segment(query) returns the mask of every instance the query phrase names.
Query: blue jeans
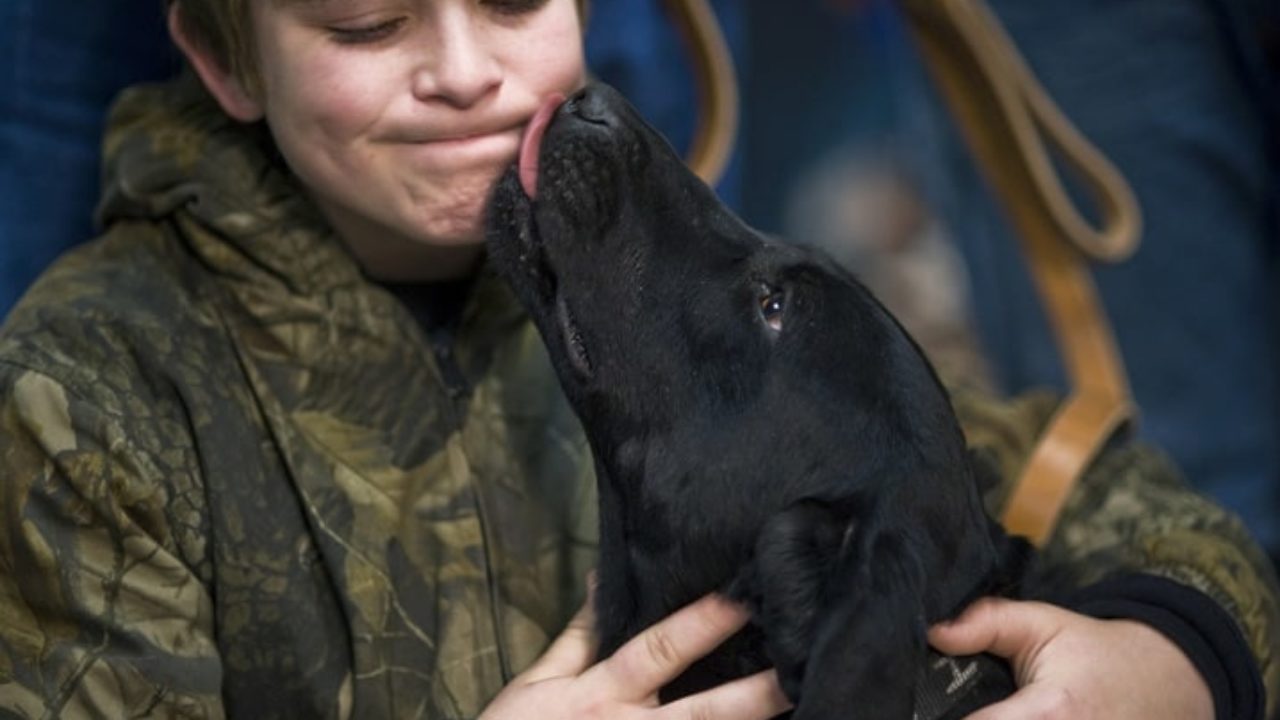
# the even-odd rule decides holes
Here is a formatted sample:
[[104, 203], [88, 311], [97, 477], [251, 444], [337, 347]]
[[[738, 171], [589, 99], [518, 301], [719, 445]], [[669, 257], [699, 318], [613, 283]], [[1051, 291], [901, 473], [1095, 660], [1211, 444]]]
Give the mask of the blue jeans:
[[[1277, 132], [1274, 81], [1260, 65], [1253, 31], [1262, 22], [1265, 5], [1219, 0], [991, 0], [994, 7], [1045, 84], [1075, 123], [1128, 175], [1144, 210], [1145, 230], [1141, 250], [1128, 262], [1096, 269], [1095, 277], [1116, 331], [1142, 415], [1141, 434], [1170, 452], [1193, 484], [1239, 514], [1271, 554], [1280, 558], [1280, 301]], [[933, 95], [916, 88], [903, 114], [918, 139], [916, 162], [968, 260], [982, 337], [1006, 390], [1064, 383], [1058, 355], [1016, 245]]]
[[61, 251], [93, 235], [92, 211], [99, 188], [99, 146], [103, 121], [111, 99], [121, 87], [137, 81], [167, 76], [178, 66], [164, 29], [158, 0], [120, 0], [109, 3], [72, 3], [53, 0], [8, 0], [0, 4], [0, 302], [1, 318], [34, 277]]

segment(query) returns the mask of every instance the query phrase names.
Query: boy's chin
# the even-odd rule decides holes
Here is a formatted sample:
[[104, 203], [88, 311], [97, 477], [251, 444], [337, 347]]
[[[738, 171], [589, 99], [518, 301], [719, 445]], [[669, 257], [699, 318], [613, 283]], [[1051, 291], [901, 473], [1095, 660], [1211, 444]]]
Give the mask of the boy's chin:
[[424, 208], [417, 213], [417, 217], [411, 215], [401, 225], [400, 230], [417, 244], [444, 247], [454, 247], [477, 246], [483, 244], [485, 237], [485, 203], [487, 193], [482, 197], [452, 206], [437, 206], [433, 208]]

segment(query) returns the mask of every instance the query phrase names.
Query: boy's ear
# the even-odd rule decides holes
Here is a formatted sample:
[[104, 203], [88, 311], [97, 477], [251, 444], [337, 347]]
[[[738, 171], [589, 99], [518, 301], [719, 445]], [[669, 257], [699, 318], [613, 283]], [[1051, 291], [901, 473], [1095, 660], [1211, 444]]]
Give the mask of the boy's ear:
[[202, 43], [191, 37], [186, 30], [180, 16], [182, 3], [172, 2], [168, 12], [168, 28], [172, 39], [185, 56], [205, 86], [226, 113], [235, 120], [248, 123], [261, 119], [264, 113], [261, 103], [245, 88], [243, 83]]

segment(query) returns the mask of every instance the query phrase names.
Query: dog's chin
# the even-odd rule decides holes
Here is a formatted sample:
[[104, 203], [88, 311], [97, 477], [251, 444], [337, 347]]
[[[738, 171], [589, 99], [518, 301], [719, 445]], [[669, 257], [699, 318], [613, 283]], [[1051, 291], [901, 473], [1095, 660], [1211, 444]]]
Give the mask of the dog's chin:
[[560, 289], [559, 277], [550, 259], [535, 213], [535, 203], [526, 195], [514, 168], [500, 180], [492, 198], [487, 234], [488, 251], [496, 269], [511, 285], [522, 303], [529, 311], [544, 340], [564, 381], [580, 383], [590, 380], [593, 374], [591, 357], [571, 306]]
[[511, 285], [525, 306], [534, 311], [548, 307], [555, 291], [555, 278], [547, 264], [545, 250], [534, 218], [533, 201], [524, 193], [514, 166], [500, 178], [490, 199], [486, 224], [486, 242], [488, 254], [494, 267]]

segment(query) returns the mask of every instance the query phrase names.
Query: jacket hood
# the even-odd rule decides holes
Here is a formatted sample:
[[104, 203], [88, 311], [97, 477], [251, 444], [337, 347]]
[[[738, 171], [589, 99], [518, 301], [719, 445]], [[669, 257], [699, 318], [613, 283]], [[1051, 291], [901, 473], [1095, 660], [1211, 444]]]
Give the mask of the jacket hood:
[[120, 221], [173, 219], [195, 236], [216, 238], [223, 242], [202, 244], [193, 239], [196, 251], [222, 272], [233, 275], [270, 273], [295, 293], [308, 294], [361, 280], [360, 269], [280, 158], [264, 123], [242, 124], [225, 115], [194, 75], [189, 72], [165, 84], [134, 86], [121, 94], [112, 108], [104, 141], [103, 192], [96, 214], [102, 228]]

